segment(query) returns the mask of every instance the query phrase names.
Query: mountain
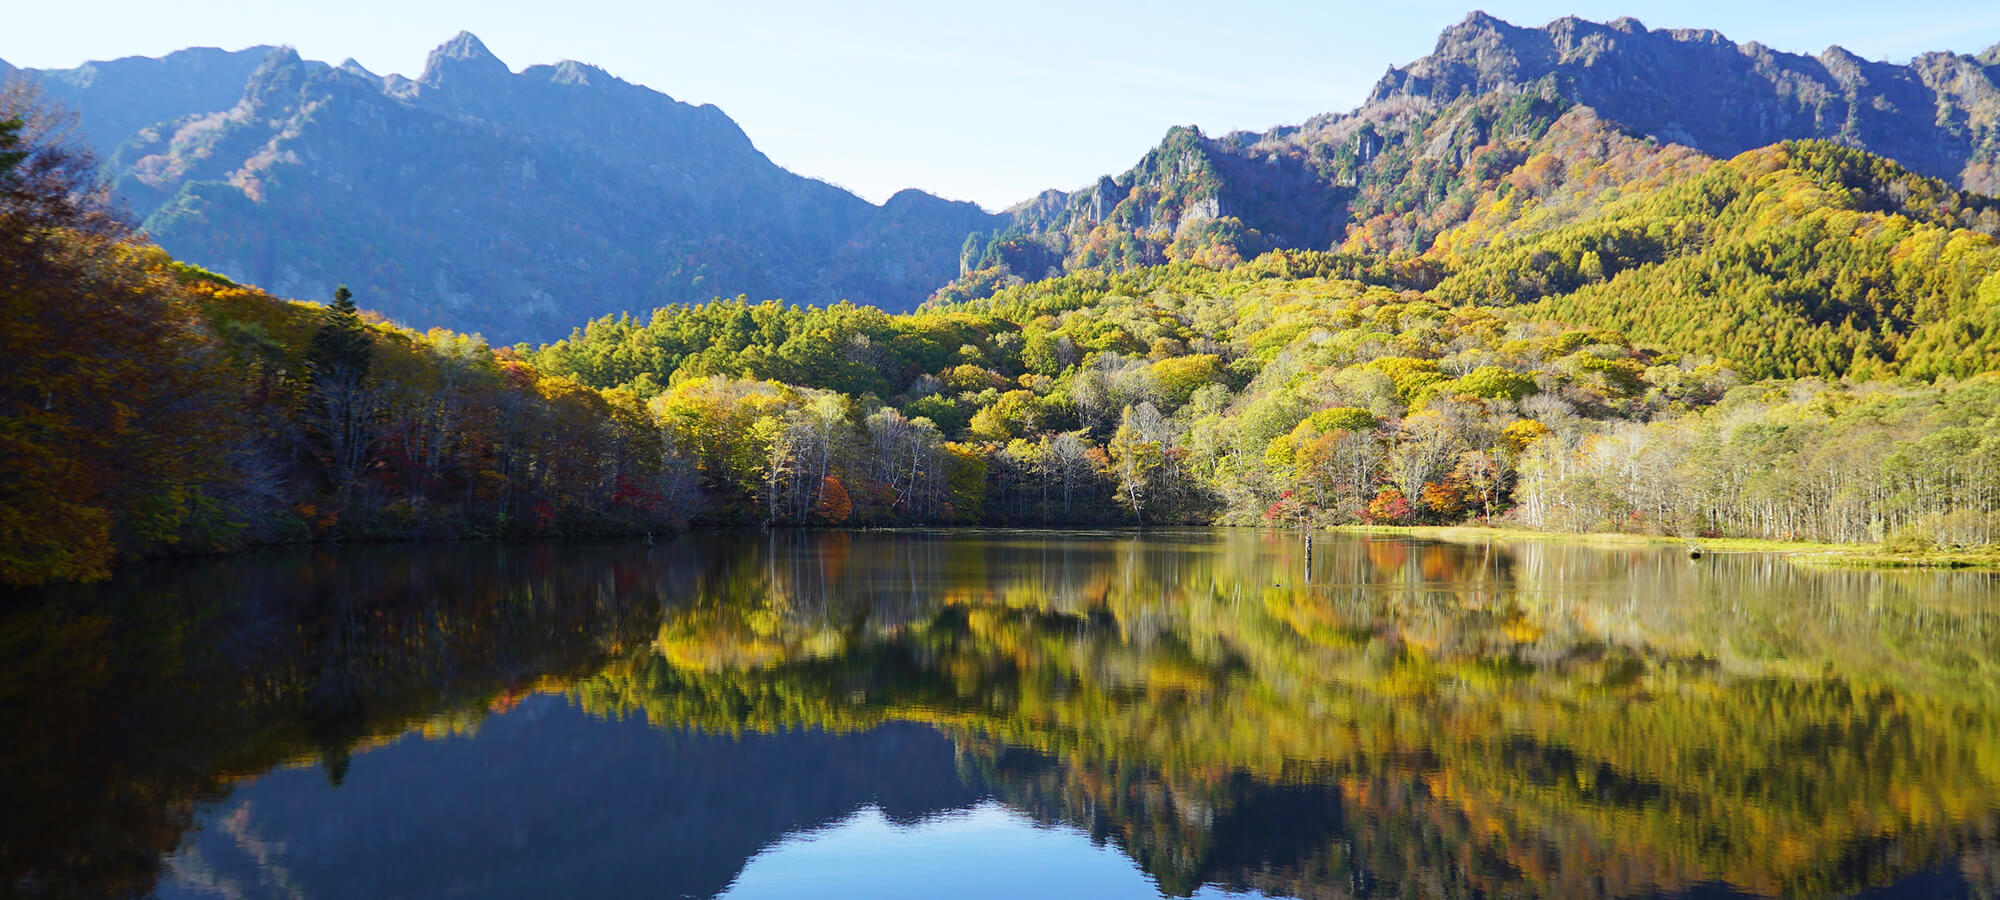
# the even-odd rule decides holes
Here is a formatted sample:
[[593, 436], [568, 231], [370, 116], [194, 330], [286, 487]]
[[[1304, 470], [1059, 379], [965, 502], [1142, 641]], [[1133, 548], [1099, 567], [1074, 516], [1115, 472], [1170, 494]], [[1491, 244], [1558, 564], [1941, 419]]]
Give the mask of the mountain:
[[[1710, 30], [1653, 30], [1628, 17], [1600, 24], [1570, 17], [1529, 29], [1477, 12], [1442, 33], [1433, 54], [1387, 72], [1359, 108], [1269, 130], [1213, 136], [1176, 126], [1131, 168], [1073, 191], [1047, 191], [997, 215], [910, 189], [879, 206], [775, 166], [719, 108], [687, 104], [574, 61], [513, 71], [469, 33], [436, 48], [418, 79], [302, 60], [290, 48], [202, 49], [27, 74], [82, 115], [82, 136], [107, 158], [123, 199], [175, 256], [288, 295], [318, 297], [346, 281], [367, 305], [408, 324], [478, 330], [499, 341], [555, 338], [585, 318], [738, 294], [826, 304], [843, 298], [903, 311], [931, 294], [950, 302], [1081, 269], [1116, 270], [1179, 261], [1226, 266], [1277, 248], [1422, 253], [1509, 178], [1560, 188], [1567, 173], [1520, 171], [1581, 142], [1625, 147], [1609, 177], [1667, 177], [1703, 158], [1724, 158], [1787, 139], [1817, 138], [1869, 151], [1968, 191], [2000, 192], [2000, 44], [1975, 57], [1931, 52], [1902, 65], [1866, 61], [1836, 46], [1813, 58], [1730, 41]], [[1586, 213], [1593, 196], [1569, 185], [1570, 216]]]
[[[128, 137], [153, 124], [233, 106], [242, 95], [244, 84], [273, 48], [260, 46], [232, 52], [211, 48], [189, 48], [158, 58], [133, 57], [107, 62], [91, 62], [73, 69], [35, 73], [41, 90], [50, 98], [74, 110], [88, 110], [88, 115], [80, 117], [78, 138], [107, 157]], [[0, 75], [15, 71], [0, 63]]]
[[1864, 60], [1836, 46], [1813, 58], [1730, 41], [1709, 30], [1653, 30], [1628, 17], [1603, 24], [1568, 18], [1526, 29], [1477, 12], [1442, 33], [1433, 54], [1387, 72], [1359, 108], [1269, 130], [1214, 136], [1176, 126], [1130, 169], [1073, 191], [1047, 191], [997, 215], [910, 189], [877, 207], [830, 185], [781, 170], [718, 108], [685, 104], [577, 61], [513, 71], [467, 33], [436, 49], [417, 80], [303, 60], [290, 49], [198, 50], [28, 74], [82, 114], [83, 135], [106, 155], [124, 200], [175, 256], [292, 296], [324, 297], [340, 281], [356, 286], [363, 304], [418, 327], [450, 326], [504, 341], [557, 337], [584, 318], [737, 294], [823, 304], [845, 298], [902, 311], [933, 293], [942, 302], [982, 297], [1006, 286], [1085, 269], [1121, 270], [1182, 260], [1223, 267], [1278, 248], [1400, 253], [1427, 251], [1505, 183], [1565, 197], [1566, 208], [1543, 202], [1544, 225], [1586, 214], [1597, 201], [1563, 169], [1526, 171], [1529, 160], [1557, 161], [1579, 144], [1622, 148], [1593, 184], [1673, 177], [1708, 161], [1788, 139], [1818, 138], [1869, 151], [1968, 191], [2000, 191], [2000, 44], [1975, 57], [1930, 52], [1902, 66]]
[[1989, 194], [2000, 190], [2000, 72], [1978, 58], [1931, 51], [1902, 66], [1866, 60], [1836, 45], [1816, 57], [1777, 52], [1756, 42], [1738, 45], [1712, 30], [1650, 30], [1630, 17], [1603, 24], [1567, 17], [1538, 28], [1519, 28], [1479, 12], [1441, 34], [1436, 52], [1382, 78], [1364, 107], [1415, 99], [1439, 104], [1469, 94], [1519, 91], [1552, 77], [1564, 95], [1637, 132], [1725, 157], [1787, 139], [1821, 138], [1888, 157], [1915, 171]]
[[474, 36], [463, 33], [433, 51], [420, 78], [374, 75], [351, 60], [338, 66], [301, 59], [293, 49], [199, 50], [32, 74], [50, 95], [80, 111], [83, 136], [106, 157], [120, 195], [160, 245], [181, 258], [292, 296], [323, 297], [338, 283], [350, 283], [362, 304], [411, 325], [478, 331], [497, 341], [553, 338], [592, 315], [740, 293], [824, 304], [848, 297], [906, 309], [954, 274], [964, 235], [1001, 221], [976, 207], [906, 190], [879, 207], [827, 183], [792, 174], [771, 162], [720, 108], [690, 105], [573, 60], [513, 72]]
[[[2000, 455], [2000, 200], [1829, 140], [1785, 141], [1723, 159], [1623, 131], [1585, 106], [1560, 107], [1539, 92], [1461, 97], [1396, 143], [1359, 131], [1370, 165], [1347, 185], [1349, 209], [1382, 209], [1345, 242], [1431, 238], [1422, 254], [1278, 250], [1229, 268], [1194, 262], [1110, 272], [1095, 267], [900, 316], [867, 306], [721, 300], [596, 319], [541, 349], [496, 351], [468, 336], [363, 322], [347, 296], [331, 307], [284, 301], [188, 265], [104, 222], [88, 165], [53, 146], [42, 117], [0, 111], [0, 140], [29, 151], [0, 155], [0, 232], [50, 237], [0, 243], [0, 420], [25, 422], [0, 449], [0, 578], [18, 584], [102, 576], [116, 559], [326, 537], [571, 536], [662, 530], [684, 523], [897, 525], [1455, 523], [1507, 514], [1532, 527], [1890, 543], [1910, 551], [1994, 544], [2000, 469], [1960, 464]], [[1191, 212], [1236, 178], [1193, 131], [1143, 163], [1158, 203]], [[1107, 211], [1098, 228], [1139, 220], [1133, 204]], [[232, 121], [210, 128], [228, 155]]]
[[2000, 44], [1976, 57], [1930, 52], [1903, 66], [1864, 60], [1836, 46], [1815, 57], [1778, 52], [1756, 43], [1738, 45], [1709, 30], [1650, 30], [1630, 17], [1603, 24], [1565, 17], [1540, 28], [1517, 27], [1480, 12], [1443, 32], [1433, 54], [1385, 74], [1360, 108], [1266, 131], [1210, 137], [1193, 128], [1176, 127], [1132, 169], [1071, 193], [1052, 190], [1009, 210], [1011, 225], [963, 249], [960, 279], [939, 293], [942, 301], [979, 297], [1007, 285], [1082, 268], [1122, 268], [1184, 260], [1225, 264], [1274, 248], [1421, 251], [1470, 212], [1481, 189], [1491, 187], [1547, 146], [1538, 142], [1572, 109], [1587, 109], [1558, 140], [1619, 141], [1636, 136], [1662, 152], [1724, 158], [1789, 139], [1824, 139], [1895, 160], [1910, 169], [1976, 192], [2000, 193]]

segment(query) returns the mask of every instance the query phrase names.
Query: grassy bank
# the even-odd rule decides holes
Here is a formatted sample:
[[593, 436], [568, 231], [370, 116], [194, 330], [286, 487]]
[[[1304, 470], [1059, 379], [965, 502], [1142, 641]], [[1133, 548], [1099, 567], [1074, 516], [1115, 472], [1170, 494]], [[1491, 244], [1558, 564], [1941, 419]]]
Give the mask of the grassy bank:
[[1907, 552], [1892, 552], [1877, 547], [1859, 546], [1791, 556], [1792, 561], [1805, 564], [1851, 568], [1918, 568], [2000, 570], [2000, 548], [1988, 548]]
[[1333, 528], [1336, 532], [1403, 536], [1444, 541], [1513, 540], [1543, 540], [1604, 547], [1631, 546], [1694, 546], [1706, 553], [1733, 552], [1779, 553], [1800, 564], [1861, 568], [1911, 568], [2000, 569], [2000, 548], [1945, 549], [1905, 552], [1889, 551], [1880, 546], [1738, 538], [1704, 538], [1691, 540], [1675, 537], [1617, 533], [1589, 533], [1579, 534], [1539, 531], [1514, 527], [1472, 526], [1375, 526], [1354, 525]]

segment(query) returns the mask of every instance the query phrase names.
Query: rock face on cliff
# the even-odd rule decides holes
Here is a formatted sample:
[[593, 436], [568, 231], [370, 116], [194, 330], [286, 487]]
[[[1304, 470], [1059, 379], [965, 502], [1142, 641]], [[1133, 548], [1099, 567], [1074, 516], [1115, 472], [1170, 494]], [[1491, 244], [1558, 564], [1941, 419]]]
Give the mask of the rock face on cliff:
[[1528, 29], [1477, 12], [1443, 32], [1433, 54], [1386, 73], [1360, 108], [1258, 133], [1213, 136], [1176, 126], [1130, 169], [1072, 191], [1048, 190], [999, 215], [909, 190], [879, 206], [773, 165], [720, 109], [686, 104], [574, 61], [513, 71], [467, 33], [438, 48], [416, 80], [303, 60], [289, 49], [197, 50], [27, 74], [82, 114], [82, 134], [109, 160], [121, 193], [160, 242], [176, 255], [293, 296], [322, 297], [344, 281], [370, 306], [414, 325], [476, 330], [501, 341], [555, 338], [591, 316], [726, 295], [825, 303], [844, 298], [902, 311], [932, 294], [952, 300], [1075, 270], [1189, 261], [1222, 266], [1276, 248], [1422, 251], [1504, 182], [1542, 186], [1587, 205], [1585, 193], [1557, 190], [1563, 171], [1515, 171], [1563, 158], [1577, 142], [1617, 142], [1622, 149], [1593, 178], [1661, 170], [1648, 148], [1723, 157], [1791, 138], [1821, 138], [1873, 152], [1975, 192], [2000, 193], [2000, 44], [1975, 57], [1932, 52], [1901, 66], [1863, 60], [1836, 46], [1816, 57], [1782, 53], [1703, 30], [1650, 30], [1631, 18], [1601, 24], [1570, 18]]
[[1630, 17], [1603, 24], [1565, 17], [1540, 28], [1520, 28], [1478, 12], [1442, 33], [1435, 53], [1385, 76], [1368, 99], [1369, 106], [1411, 98], [1442, 104], [1465, 95], [1517, 90], [1552, 77], [1563, 96], [1632, 131], [1725, 157], [1787, 139], [1819, 137], [1891, 158], [1912, 169], [1986, 194], [2000, 191], [2000, 71], [1993, 65], [1999, 46], [1976, 58], [1933, 51], [1902, 65], [1868, 61], [1836, 45], [1815, 57], [1778, 52], [1755, 42], [1739, 45], [1710, 30], [1650, 30]]
[[[1738, 45], [1708, 30], [1650, 30], [1630, 17], [1602, 24], [1567, 17], [1540, 28], [1518, 27], [1476, 12], [1442, 33], [1433, 54], [1386, 73], [1360, 108], [1269, 131], [1210, 138], [1191, 128], [1176, 128], [1131, 171], [1071, 193], [1051, 191], [1008, 211], [1014, 221], [962, 255], [962, 276], [939, 293], [944, 300], [979, 296], [1006, 285], [1079, 268], [1118, 267], [1182, 260], [1226, 262], [1275, 247], [1416, 250], [1470, 213], [1478, 195], [1543, 149], [1547, 131], [1578, 107], [1589, 114], [1569, 119], [1562, 141], [1587, 128], [1606, 141], [1626, 136], [1722, 158], [1788, 139], [1821, 138], [1872, 152], [1972, 191], [2000, 194], [2000, 44], [1976, 57], [1930, 52], [1903, 66], [1867, 61], [1835, 46], [1816, 58], [1782, 53], [1755, 43]], [[1559, 180], [1562, 173], [1533, 173], [1535, 181]]]
[[[90, 110], [78, 123], [80, 138], [106, 157], [126, 139], [146, 126], [194, 114], [231, 108], [241, 97], [247, 80], [273, 48], [260, 46], [234, 52], [210, 48], [189, 48], [158, 58], [134, 57], [112, 61], [88, 63], [71, 70], [35, 72], [42, 93], [75, 111]], [[14, 70], [0, 62], [0, 78]]]
[[160, 244], [179, 257], [292, 296], [322, 297], [345, 281], [363, 304], [412, 325], [478, 331], [497, 341], [552, 339], [593, 315], [738, 294], [824, 304], [844, 298], [907, 309], [956, 273], [965, 236], [1002, 220], [975, 207], [908, 190], [879, 207], [823, 182], [794, 175], [771, 163], [720, 108], [685, 104], [576, 61], [512, 71], [469, 33], [436, 48], [418, 79], [374, 75], [351, 61], [339, 66], [304, 60], [290, 49], [200, 50], [34, 74], [50, 95], [80, 111], [83, 134], [107, 160], [122, 196]]

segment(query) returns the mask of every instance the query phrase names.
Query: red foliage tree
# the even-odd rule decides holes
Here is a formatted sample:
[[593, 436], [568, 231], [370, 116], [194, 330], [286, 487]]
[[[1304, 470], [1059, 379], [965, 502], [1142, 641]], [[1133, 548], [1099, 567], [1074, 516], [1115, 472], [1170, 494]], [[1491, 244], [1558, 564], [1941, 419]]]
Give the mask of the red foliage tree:
[[1411, 504], [1402, 492], [1394, 488], [1384, 487], [1367, 505], [1363, 512], [1363, 519], [1370, 524], [1393, 525], [1406, 525], [1412, 520], [1414, 511]]

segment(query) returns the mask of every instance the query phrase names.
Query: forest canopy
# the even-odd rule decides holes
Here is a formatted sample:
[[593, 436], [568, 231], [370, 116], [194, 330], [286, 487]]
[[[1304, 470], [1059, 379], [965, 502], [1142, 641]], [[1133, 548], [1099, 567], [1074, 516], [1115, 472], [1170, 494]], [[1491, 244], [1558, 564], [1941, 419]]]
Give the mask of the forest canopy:
[[1861, 152], [1816, 141], [1783, 143], [1720, 162], [1575, 136], [1541, 119], [1510, 167], [1473, 166], [1467, 201], [1422, 255], [1365, 246], [1081, 270], [899, 315], [848, 302], [820, 308], [738, 297], [593, 320], [554, 344], [493, 349], [475, 335], [405, 329], [361, 311], [371, 300], [338, 290], [329, 305], [287, 301], [172, 259], [123, 222], [90, 157], [63, 140], [61, 118], [19, 90], [0, 109], [0, 303], [9, 326], [0, 340], [0, 581], [16, 584], [101, 577], [118, 558], [320, 539], [639, 533], [690, 524], [1435, 524], [1499, 521], [1549, 529], [1975, 546], [2000, 537], [2000, 248], [1990, 233], [1996, 204]]
[[[1425, 256], [1277, 250], [1228, 269], [1185, 262], [1117, 271], [1086, 270], [895, 316], [847, 303], [824, 309], [736, 299], [593, 321], [563, 341], [521, 352], [543, 370], [645, 397], [683, 446], [701, 447], [693, 466], [713, 521], [834, 522], [1437, 524], [1501, 519], [1541, 528], [1860, 542], [1900, 537], [1932, 544], [1982, 545], [1995, 540], [2000, 446], [2000, 245], [1977, 227], [1996, 205], [1870, 155], [1824, 143], [1794, 141], [1604, 197], [1592, 216], [1545, 216], [1527, 191], [1483, 200]], [[1572, 160], [1571, 177], [1598, 179]], [[835, 487], [845, 502], [821, 507]]]

